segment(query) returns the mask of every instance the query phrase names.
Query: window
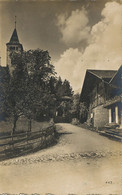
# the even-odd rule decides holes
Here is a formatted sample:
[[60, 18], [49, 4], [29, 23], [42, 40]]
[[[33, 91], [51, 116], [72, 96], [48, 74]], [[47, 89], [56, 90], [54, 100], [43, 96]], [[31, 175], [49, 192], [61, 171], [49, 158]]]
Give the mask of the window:
[[15, 50], [15, 47], [12, 47], [11, 45], [10, 50]]

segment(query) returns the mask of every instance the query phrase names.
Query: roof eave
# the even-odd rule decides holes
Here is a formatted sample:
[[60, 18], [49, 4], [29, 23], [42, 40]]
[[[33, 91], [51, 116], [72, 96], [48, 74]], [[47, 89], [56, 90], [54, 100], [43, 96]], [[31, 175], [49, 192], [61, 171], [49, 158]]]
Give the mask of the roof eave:
[[121, 65], [117, 72], [115, 74], [111, 79], [109, 82], [110, 85], [111, 83], [120, 70], [122, 67], [122, 65]]

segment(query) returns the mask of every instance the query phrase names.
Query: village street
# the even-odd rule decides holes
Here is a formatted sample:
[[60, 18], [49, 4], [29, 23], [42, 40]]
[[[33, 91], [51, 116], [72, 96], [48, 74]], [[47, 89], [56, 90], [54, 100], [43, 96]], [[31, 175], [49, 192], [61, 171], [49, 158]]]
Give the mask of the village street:
[[122, 178], [121, 163], [121, 143], [111, 140], [105, 137], [101, 136], [97, 133], [69, 124], [57, 124], [57, 130], [60, 136], [57, 144], [51, 147], [26, 156], [16, 158], [4, 161], [0, 163], [0, 194], [4, 193], [15, 194], [25, 193], [26, 194], [32, 194], [36, 193], [41, 194], [53, 194], [57, 195], [74, 194], [117, 194], [121, 194], [122, 183], [121, 176]]

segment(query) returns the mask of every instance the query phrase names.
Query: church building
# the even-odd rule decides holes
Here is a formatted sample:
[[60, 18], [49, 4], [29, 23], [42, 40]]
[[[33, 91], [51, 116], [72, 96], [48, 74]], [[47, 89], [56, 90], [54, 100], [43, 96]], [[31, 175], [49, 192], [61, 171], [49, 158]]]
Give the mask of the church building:
[[16, 27], [16, 16], [15, 19], [15, 27], [13, 31], [12, 35], [9, 42], [7, 43], [6, 44], [6, 67], [0, 66], [0, 76], [2, 73], [2, 71], [4, 71], [8, 69], [10, 73], [11, 74], [12, 74], [13, 68], [11, 62], [11, 53], [15, 51], [16, 52], [22, 53], [23, 51], [23, 46], [19, 41], [19, 40]]
[[9, 69], [11, 75], [12, 71], [12, 68], [13, 70], [11, 63], [11, 58], [10, 57], [11, 53], [15, 51], [18, 52], [22, 53], [23, 49], [23, 47], [21, 43], [20, 44], [19, 40], [16, 27], [16, 20], [15, 23], [15, 28], [9, 42], [6, 44], [6, 50], [7, 60], [7, 64], [6, 64]]
[[14, 51], [18, 52], [22, 52], [23, 51], [23, 47], [22, 44], [19, 43], [19, 41], [16, 28], [15, 28], [9, 42], [6, 44], [7, 50], [7, 65], [9, 68], [11, 74], [12, 70], [12, 66], [11, 63], [10, 54]]
[[[1, 85], [4, 83], [8, 77], [8, 74], [11, 75], [13, 70], [13, 68], [11, 62], [11, 56], [10, 58], [11, 53], [15, 51], [18, 52], [22, 53], [23, 51], [23, 47], [21, 43], [20, 44], [19, 40], [16, 27], [16, 20], [15, 23], [15, 27], [13, 31], [12, 35], [9, 42], [6, 45], [6, 66], [1, 66], [0, 64], [0, 81]], [[0, 116], [0, 120], [4, 119], [4, 114], [3, 114], [1, 115]], [[0, 97], [0, 101], [2, 101], [2, 92], [1, 92]], [[0, 91], [3, 91], [1, 89], [1, 86], [0, 87]]]

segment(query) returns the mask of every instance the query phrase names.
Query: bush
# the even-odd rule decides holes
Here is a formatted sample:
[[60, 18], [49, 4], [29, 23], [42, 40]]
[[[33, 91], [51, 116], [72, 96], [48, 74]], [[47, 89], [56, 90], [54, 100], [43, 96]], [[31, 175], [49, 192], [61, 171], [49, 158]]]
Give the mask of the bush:
[[71, 123], [74, 125], [79, 125], [80, 124], [78, 119], [77, 118], [73, 118]]

